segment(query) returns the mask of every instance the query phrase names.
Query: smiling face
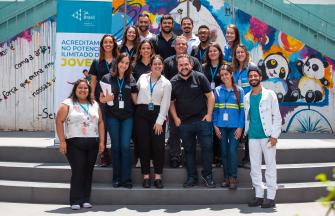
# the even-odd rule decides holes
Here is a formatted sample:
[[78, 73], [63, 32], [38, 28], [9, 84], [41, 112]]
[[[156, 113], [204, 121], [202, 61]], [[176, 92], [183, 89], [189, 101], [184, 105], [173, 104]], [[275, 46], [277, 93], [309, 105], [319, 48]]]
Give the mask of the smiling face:
[[227, 86], [227, 85], [231, 86], [232, 84], [232, 74], [228, 71], [224, 69], [223, 68], [220, 72], [220, 78], [223, 84]]
[[208, 55], [209, 59], [212, 61], [218, 60], [219, 58], [220, 52], [216, 47], [212, 46], [210, 48], [209, 46]]
[[237, 59], [239, 63], [243, 64], [246, 59], [247, 55], [245, 50], [241, 47], [237, 47], [236, 50], [236, 54], [235, 52], [236, 56], [236, 60]]
[[127, 41], [134, 41], [136, 38], [136, 30], [132, 27], [130, 27], [127, 32], [126, 35]]
[[179, 73], [183, 78], [184, 76], [184, 78], [189, 76], [192, 71], [192, 66], [190, 62], [189, 58], [185, 57], [182, 57], [177, 59], [177, 65]]
[[161, 59], [157, 58], [155, 58], [152, 62], [151, 66], [151, 70], [152, 72], [157, 74], [160, 75], [162, 73], [163, 69], [163, 63]]
[[119, 73], [120, 73], [124, 74], [127, 69], [129, 68], [130, 60], [128, 56], [124, 56], [126, 57], [123, 57], [121, 61], [118, 63], [118, 69]]
[[205, 28], [200, 28], [198, 32], [198, 36], [201, 42], [205, 43], [209, 41], [210, 32], [209, 29]]
[[112, 52], [114, 45], [114, 41], [112, 37], [108, 36], [106, 37], [105, 37], [102, 44], [103, 50], [107, 53], [112, 53]]
[[229, 28], [229, 26], [226, 30], [226, 39], [228, 43], [232, 43], [234, 42], [236, 38], [236, 34], [233, 28]]
[[176, 38], [175, 47], [176, 53], [177, 55], [181, 54], [185, 54], [187, 50], [187, 42], [185, 38]]
[[87, 82], [83, 81], [79, 83], [75, 91], [75, 94], [79, 101], [83, 101], [87, 99], [89, 92], [89, 88]]
[[162, 32], [163, 32], [167, 34], [171, 33], [173, 29], [173, 20], [171, 19], [164, 19], [163, 21], [162, 19], [161, 28]]
[[152, 54], [152, 50], [151, 45], [147, 42], [146, 42], [142, 44], [140, 48], [140, 54], [142, 57], [143, 58], [150, 58]]
[[184, 33], [186, 33], [187, 34], [192, 32], [193, 26], [193, 25], [190, 19], [184, 19], [181, 24], [181, 28], [183, 32]]
[[141, 32], [145, 32], [149, 29], [150, 23], [150, 21], [148, 17], [146, 16], [141, 16], [143, 17], [139, 17], [138, 22], [138, 27]]
[[248, 74], [248, 78], [249, 84], [253, 87], [257, 87], [260, 83], [262, 79], [262, 75], [261, 77], [258, 72], [254, 71], [250, 71]]

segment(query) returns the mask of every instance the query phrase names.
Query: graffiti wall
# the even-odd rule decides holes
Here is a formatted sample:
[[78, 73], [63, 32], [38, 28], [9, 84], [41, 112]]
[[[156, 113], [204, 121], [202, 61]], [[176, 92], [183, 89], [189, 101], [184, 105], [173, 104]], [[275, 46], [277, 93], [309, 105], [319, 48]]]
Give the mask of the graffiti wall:
[[53, 130], [54, 126], [54, 118], [55, 116], [53, 107], [54, 95], [54, 84], [56, 80], [54, 74], [54, 52], [55, 30], [55, 21], [53, 17], [47, 20], [38, 24], [33, 27], [26, 30], [20, 34], [0, 45], [0, 92], [1, 90], [0, 99], [0, 130], [29, 130], [33, 131], [40, 130]]
[[[252, 57], [252, 61], [259, 65], [263, 73], [263, 85], [274, 90], [280, 102], [281, 113], [283, 117], [283, 130], [287, 132], [311, 132], [332, 133], [335, 127], [333, 74], [335, 70], [335, 61], [301, 42], [272, 27], [252, 16], [236, 8], [235, 13], [235, 22], [240, 31], [242, 43], [246, 45]], [[53, 84], [55, 80], [53, 68], [54, 57], [53, 52], [54, 47], [55, 21], [50, 19], [26, 31], [17, 37], [1, 45], [0, 50], [0, 63], [1, 67], [0, 80], [0, 98], [1, 118], [0, 129], [15, 130], [21, 129], [34, 130], [52, 130], [54, 114], [53, 105]], [[233, 22], [233, 9], [229, 1], [219, 0], [190, 0], [189, 14], [194, 20], [194, 33], [200, 25], [206, 24], [210, 27], [213, 37], [221, 46], [225, 46], [224, 30], [228, 24]], [[180, 19], [188, 14], [187, 0], [167, 0], [163, 1], [141, 0], [128, 0], [127, 11], [127, 25], [135, 24], [139, 14], [148, 13], [152, 23], [151, 28], [152, 32], [158, 33], [160, 17], [164, 14], [171, 14], [175, 19], [175, 33], [180, 32]], [[123, 20], [124, 0], [112, 0], [112, 33], [120, 40], [123, 32]]]
[[[335, 118], [333, 110], [334, 106], [333, 74], [335, 70], [335, 61], [313, 49], [305, 44], [253, 17], [236, 8], [235, 13], [235, 22], [240, 31], [242, 43], [246, 45], [252, 57], [252, 61], [259, 65], [263, 73], [263, 85], [275, 91], [280, 102], [281, 113], [283, 117], [283, 130], [286, 132], [310, 132], [333, 133]], [[226, 42], [224, 36], [224, 32], [227, 25], [233, 22], [232, 17], [233, 9], [229, 1], [219, 0], [193, 0], [190, 4], [190, 15], [194, 20], [194, 32], [202, 24], [208, 25], [217, 39], [215, 40], [223, 46]], [[156, 1], [129, 1], [128, 10], [128, 23], [135, 22], [139, 13], [145, 12], [149, 14], [152, 22], [152, 32], [158, 32], [160, 16], [167, 13], [172, 14], [176, 21], [175, 26], [177, 33], [179, 30], [179, 22], [181, 18], [187, 15], [187, 1], [166, 0], [159, 3]], [[123, 1], [114, 0], [113, 2], [114, 14], [118, 13], [123, 10]]]

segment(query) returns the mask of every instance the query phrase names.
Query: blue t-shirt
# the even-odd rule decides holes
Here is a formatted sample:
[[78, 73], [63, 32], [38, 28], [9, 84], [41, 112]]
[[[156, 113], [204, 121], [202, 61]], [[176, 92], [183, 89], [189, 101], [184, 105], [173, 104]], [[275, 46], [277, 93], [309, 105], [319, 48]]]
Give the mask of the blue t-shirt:
[[259, 110], [259, 106], [262, 95], [262, 93], [260, 93], [256, 95], [250, 95], [250, 105], [249, 116], [250, 120], [249, 125], [249, 129], [248, 134], [250, 139], [260, 139], [267, 138], [267, 136], [265, 135], [261, 120]]

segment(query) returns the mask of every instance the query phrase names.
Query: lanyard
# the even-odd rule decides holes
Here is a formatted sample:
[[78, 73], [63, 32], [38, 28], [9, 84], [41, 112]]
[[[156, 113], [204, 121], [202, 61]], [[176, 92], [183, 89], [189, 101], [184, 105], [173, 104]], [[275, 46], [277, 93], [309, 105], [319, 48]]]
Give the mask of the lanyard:
[[105, 60], [106, 66], [108, 70], [109, 73], [110, 69], [110, 68], [107, 60]]
[[214, 72], [212, 69], [212, 66], [210, 66], [210, 70], [212, 78], [212, 82], [214, 82], [214, 79], [216, 75], [218, 67], [219, 67], [219, 63], [215, 68]]
[[156, 85], [158, 81], [158, 79], [152, 86], [152, 82], [150, 77], [150, 94], [152, 99], [152, 96], [154, 88]]
[[118, 88], [119, 86], [119, 92], [121, 96], [122, 94], [122, 89], [124, 82], [124, 78], [122, 78], [121, 84], [120, 81], [117, 77]]
[[134, 54], [135, 49], [133, 47], [130, 52], [127, 47], [126, 47], [128, 55], [132, 58]]
[[88, 117], [89, 115], [89, 103], [87, 102], [86, 106], [88, 107], [83, 106], [80, 102], [79, 104], [80, 106], [84, 111], [87, 115]]
[[202, 61], [203, 60], [205, 55], [206, 55], [207, 49], [203, 50], [200, 48], [199, 49], [199, 53], [198, 51], [199, 57], [199, 59]]

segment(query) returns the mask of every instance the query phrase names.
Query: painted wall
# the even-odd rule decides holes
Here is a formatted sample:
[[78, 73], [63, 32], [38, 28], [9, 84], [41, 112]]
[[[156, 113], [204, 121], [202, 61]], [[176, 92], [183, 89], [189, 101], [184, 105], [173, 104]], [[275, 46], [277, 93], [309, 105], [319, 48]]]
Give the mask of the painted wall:
[[[250, 51], [253, 62], [257, 63], [262, 68], [265, 79], [262, 84], [273, 89], [277, 93], [283, 118], [283, 130], [289, 132], [319, 132], [332, 133], [335, 126], [333, 75], [335, 68], [335, 61], [327, 57], [301, 42], [275, 29], [261, 21], [237, 9], [236, 14], [236, 23], [241, 33], [242, 42], [247, 46]], [[35, 58], [18, 69], [12, 68], [18, 63], [25, 59], [29, 54], [33, 55], [35, 50], [41, 46], [50, 46], [52, 54], [53, 34], [54, 21], [48, 21], [40, 25], [47, 29], [38, 34], [34, 29], [29, 30], [31, 37], [36, 39], [29, 40], [19, 37], [14, 40], [13, 46], [17, 47], [19, 43], [24, 51], [11, 50], [7, 43], [2, 46], [1, 51], [6, 50], [7, 54], [0, 57], [0, 66], [9, 73], [1, 73], [1, 91], [7, 91], [14, 87], [18, 89], [15, 93], [11, 93], [5, 100], [4, 96], [0, 96], [0, 109], [7, 111], [0, 113], [1, 118], [0, 129], [10, 129], [49, 130], [53, 128], [52, 119], [42, 119], [45, 115], [43, 109], [47, 108], [47, 113], [53, 113], [50, 97], [53, 97], [52, 86], [48, 87], [45, 91], [34, 97], [32, 94], [42, 85], [54, 79], [51, 68], [34, 79], [23, 88], [19, 85], [34, 72], [52, 60], [52, 55], [47, 53]], [[190, 14], [194, 21], [194, 29], [203, 24], [209, 25], [218, 42], [223, 46], [226, 42], [223, 35], [225, 27], [232, 22], [232, 7], [223, 0], [194, 0], [190, 6]], [[186, 1], [170, 0], [161, 1], [141, 0], [128, 1], [128, 24], [135, 24], [139, 14], [143, 12], [149, 13], [152, 24], [152, 31], [157, 32], [159, 28], [159, 22], [161, 15], [170, 13], [178, 23], [187, 12]], [[112, 32], [119, 38], [122, 34], [122, 26], [123, 0], [113, 0]], [[178, 32], [180, 25], [175, 22], [175, 27]], [[49, 34], [42, 33], [50, 30]], [[35, 66], [35, 59], [42, 59], [37, 61]], [[25, 117], [27, 121], [22, 121]]]
[[44, 130], [48, 131], [54, 129], [54, 118], [55, 116], [53, 108], [54, 94], [53, 88], [55, 80], [53, 67], [54, 61], [55, 25], [55, 20], [51, 18], [32, 27], [26, 30], [5, 43], [0, 45], [0, 100], [0, 130], [29, 130], [33, 131]]

